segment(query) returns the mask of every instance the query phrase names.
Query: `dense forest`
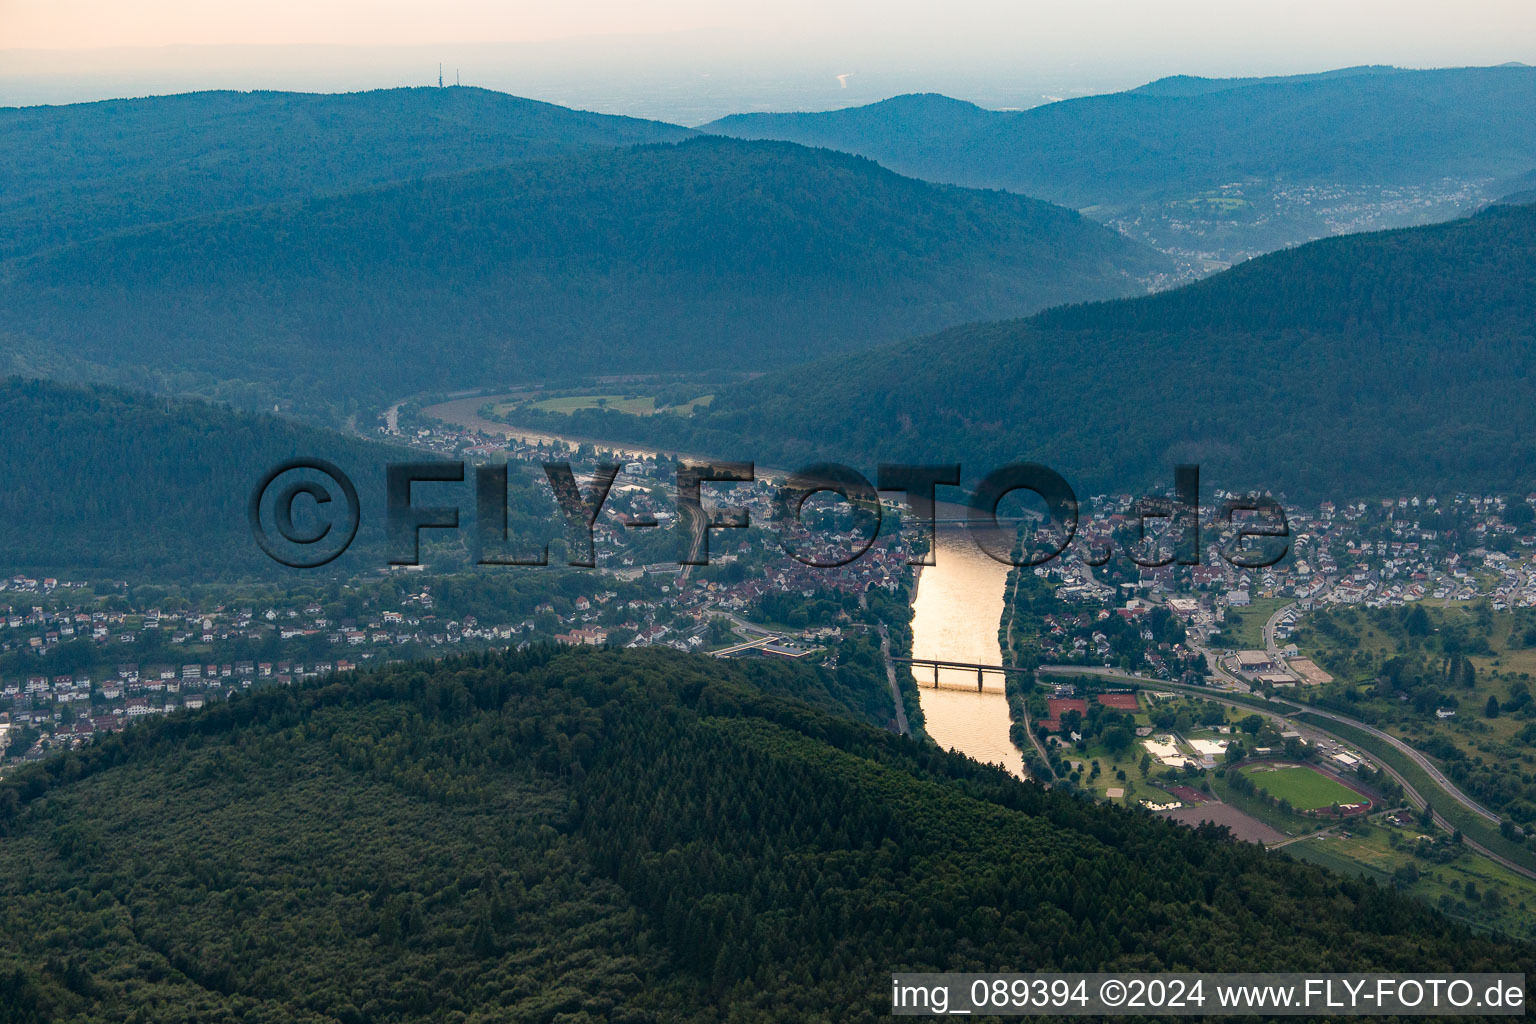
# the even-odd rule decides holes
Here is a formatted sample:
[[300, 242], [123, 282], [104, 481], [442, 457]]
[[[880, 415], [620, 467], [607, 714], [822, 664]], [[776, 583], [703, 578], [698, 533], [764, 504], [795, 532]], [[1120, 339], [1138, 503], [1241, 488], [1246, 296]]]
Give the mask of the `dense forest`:
[[96, 379], [225, 397], [233, 382], [244, 382], [259, 396], [366, 400], [380, 405], [424, 389], [543, 377], [707, 369], [759, 370], [904, 337], [969, 320], [1024, 315], [1058, 303], [1139, 293], [1168, 263], [1160, 254], [1073, 212], [1014, 194], [968, 190], [905, 179], [865, 159], [781, 143], [752, 143], [710, 137], [674, 144], [599, 150], [180, 220], [90, 240], [0, 264], [0, 328], [14, 372]]
[[779, 664], [729, 664], [671, 653], [532, 650], [396, 666], [293, 688], [274, 688], [147, 724], [11, 776], [0, 787], [0, 1011], [12, 1021], [406, 1021], [874, 1020], [887, 1015], [890, 970], [1530, 970], [1529, 947], [1476, 935], [1383, 886], [1337, 877], [1225, 836], [1023, 785], [1000, 771], [846, 718], [816, 670]]
[[[359, 494], [360, 530], [351, 548], [322, 572], [327, 576], [374, 571], [385, 565], [385, 463], [424, 460], [421, 453], [356, 439], [271, 416], [241, 413], [199, 401], [175, 401], [106, 387], [76, 388], [13, 378], [0, 383], [0, 471], [7, 484], [0, 493], [0, 554], [8, 571], [60, 576], [79, 574], [95, 579], [152, 574], [156, 582], [299, 576], [266, 557], [254, 542], [246, 514], [249, 496], [267, 470], [292, 457], [318, 457], [334, 463], [353, 480]], [[509, 530], [515, 536], [550, 532], [554, 507], [531, 486], [509, 486]], [[460, 502], [464, 529], [422, 550], [441, 557], [443, 568], [465, 562], [475, 521], [473, 483], [433, 485]], [[512, 466], [514, 483], [526, 472]]]
[[683, 140], [694, 133], [675, 125], [579, 111], [476, 88], [413, 88], [334, 95], [279, 92], [209, 92], [53, 106], [0, 109], [0, 258], [27, 254], [135, 227], [261, 204], [349, 190], [584, 149]]
[[875, 461], [962, 462], [972, 480], [1004, 463], [1027, 459], [1050, 465], [1088, 493], [1166, 486], [1177, 462], [1198, 463], [1204, 487], [1273, 489], [1299, 499], [1488, 490], [1523, 493], [1536, 484], [1536, 398], [1531, 389], [1536, 337], [1536, 205], [1501, 205], [1444, 225], [1334, 238], [1266, 256], [1192, 285], [1148, 297], [1054, 309], [1029, 320], [964, 326], [921, 340], [836, 358], [725, 389], [706, 412], [646, 420], [591, 409], [572, 416], [565, 428], [586, 436], [640, 439], [733, 457], [745, 452], [769, 465], [792, 466], [831, 456], [872, 471]]
[[1311, 183], [1407, 184], [1449, 178], [1496, 178], [1524, 172], [1536, 159], [1536, 69], [1523, 66], [1402, 71], [1369, 67], [1276, 79], [1165, 79], [1130, 91], [1054, 102], [1020, 111], [991, 111], [936, 95], [902, 96], [863, 107], [817, 113], [733, 114], [702, 129], [736, 137], [780, 139], [860, 153], [906, 174], [976, 187], [1007, 188], [1074, 207], [1127, 207], [1143, 201], [1184, 197], [1234, 182], [1281, 180], [1293, 186]]

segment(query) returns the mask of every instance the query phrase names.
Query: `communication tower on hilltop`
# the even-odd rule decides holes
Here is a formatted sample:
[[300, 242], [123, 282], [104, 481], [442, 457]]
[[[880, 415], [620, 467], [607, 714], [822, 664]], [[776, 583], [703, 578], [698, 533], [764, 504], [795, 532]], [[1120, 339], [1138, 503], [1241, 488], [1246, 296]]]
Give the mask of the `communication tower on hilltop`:
[[441, 89], [443, 86], [443, 68], [440, 62], [439, 69], [438, 85]]

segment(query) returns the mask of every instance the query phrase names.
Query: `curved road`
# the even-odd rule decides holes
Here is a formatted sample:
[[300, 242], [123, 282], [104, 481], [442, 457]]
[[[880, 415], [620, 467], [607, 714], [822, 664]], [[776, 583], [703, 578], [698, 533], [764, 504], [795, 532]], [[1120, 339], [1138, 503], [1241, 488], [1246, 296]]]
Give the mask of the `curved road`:
[[[1412, 760], [1445, 792], [1468, 809], [1492, 823], [1499, 823], [1499, 817], [1466, 795], [1423, 755], [1398, 738], [1365, 723], [1331, 711], [1298, 705], [1283, 699], [1276, 702], [1357, 728], [1390, 744]], [[1078, 666], [1042, 666], [1040, 672], [1068, 671], [1117, 677], [1142, 685], [1153, 684], [1196, 694], [1236, 707], [1257, 710], [1243, 703], [1220, 699], [1209, 688], [1191, 687], [1127, 675], [1108, 669]], [[1489, 851], [1469, 840], [1465, 840], [1467, 845], [1495, 861], [1527, 877], [1536, 879], [1536, 873]], [[1276, 610], [1265, 624], [1263, 634], [1266, 650], [1277, 655], [1272, 633], [1278, 620], [1290, 604]], [[1204, 654], [1218, 676], [1240, 687], [1240, 682], [1221, 667], [1214, 653], [1202, 648]], [[1402, 785], [1406, 793], [1424, 803], [1429, 802], [1389, 766], [1382, 764], [1381, 768]], [[1340, 743], [1349, 743], [1344, 738], [1332, 735], [1320, 727], [1310, 727]], [[1449, 829], [1454, 828], [1436, 813], [1436, 822]], [[729, 616], [740, 625], [745, 625], [744, 620]], [[902, 704], [898, 698], [896, 703], [899, 712]], [[480, 395], [475, 401], [485, 400]]]
[[[1500, 817], [1463, 792], [1425, 756], [1409, 744], [1387, 732], [1343, 714], [1307, 705], [1300, 705], [1284, 698], [1272, 697], [1271, 700], [1357, 728], [1387, 743], [1410, 759], [1455, 800], [1469, 810], [1495, 825], [1500, 824]], [[1292, 602], [1275, 610], [1264, 625], [1262, 633], [1267, 653], [1279, 661], [1279, 650], [1274, 637], [1274, 631], [1281, 616], [1297, 603]], [[1219, 674], [1224, 680], [1236, 682], [1234, 677], [1216, 664]], [[1212, 652], [1205, 651], [1208, 662], [1216, 662]]]
[[[1064, 666], [1042, 666], [1039, 672], [1055, 674], [1077, 673], [1104, 676], [1139, 685], [1173, 690], [1199, 696], [1241, 710], [1246, 710], [1311, 730], [1347, 745], [1351, 742], [1311, 723], [1299, 723], [1288, 717], [1222, 696], [1222, 691], [1133, 676], [1107, 669], [1068, 665]], [[1496, 822], [1500, 819], [1460, 791], [1427, 763], [1423, 756], [1396, 738], [1346, 716], [1310, 707], [1300, 707], [1289, 701], [1274, 700], [1300, 711], [1307, 711], [1362, 730], [1389, 742], [1412, 757], [1446, 793], [1471, 810]], [[1463, 844], [1492, 861], [1528, 879], [1536, 880], [1536, 872], [1494, 852], [1463, 835]], [[1377, 765], [1402, 787], [1410, 802], [1422, 807], [1430, 803], [1407, 779], [1389, 765], [1376, 758]], [[1433, 816], [1435, 823], [1448, 832], [1457, 832], [1457, 827], [1437, 812]]]
[[1396, 737], [1375, 727], [1341, 714], [1317, 707], [1303, 706], [1300, 710], [1354, 727], [1386, 742], [1407, 756], [1458, 802], [1475, 813], [1496, 825], [1500, 823], [1500, 817], [1465, 794], [1428, 759], [1414, 748]]
[[[1294, 710], [1286, 714], [1305, 712], [1356, 728], [1386, 742], [1408, 757], [1457, 802], [1495, 825], [1500, 824], [1500, 817], [1464, 793], [1425, 756], [1410, 745], [1398, 738], [1373, 726], [1343, 714], [1277, 697], [1268, 697], [1269, 702], [1286, 705]], [[1203, 687], [1191, 687], [1150, 678], [1133, 676], [1110, 669], [1075, 666], [1042, 666], [1040, 671], [1057, 674], [1072, 672], [1118, 677], [1145, 686], [1165, 687], [1209, 697], [1222, 691]], [[1347, 745], [1349, 740], [1329, 734], [1331, 738]], [[1249, 707], [1237, 701], [1234, 706]]]
[[1263, 626], [1261, 633], [1267, 653], [1279, 663], [1280, 653], [1274, 635], [1279, 619], [1298, 603], [1293, 601], [1276, 609]]
[[[1057, 780], [1046, 747], [1035, 734], [1029, 716], [1027, 701], [1022, 712], [1022, 725], [1024, 730], [1040, 759], [1048, 778], [1035, 780], [1047, 788]], [[1013, 629], [1020, 570], [1016, 569], [1009, 573], [1013, 581], [1012, 588], [1005, 603], [1008, 613], [1004, 648], [1000, 653], [1005, 664], [1011, 661]], [[1091, 569], [1087, 569], [1089, 577], [1092, 578]]]

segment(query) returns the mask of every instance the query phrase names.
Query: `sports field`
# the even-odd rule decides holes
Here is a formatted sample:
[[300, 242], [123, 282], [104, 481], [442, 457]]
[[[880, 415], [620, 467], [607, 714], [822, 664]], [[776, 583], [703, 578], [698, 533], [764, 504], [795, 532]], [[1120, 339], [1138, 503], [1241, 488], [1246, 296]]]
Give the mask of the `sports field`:
[[1298, 765], [1278, 765], [1260, 764], [1242, 768], [1243, 774], [1278, 799], [1287, 799], [1294, 809], [1303, 811], [1327, 808], [1334, 804], [1347, 805], [1366, 802], [1367, 798], [1309, 767]]

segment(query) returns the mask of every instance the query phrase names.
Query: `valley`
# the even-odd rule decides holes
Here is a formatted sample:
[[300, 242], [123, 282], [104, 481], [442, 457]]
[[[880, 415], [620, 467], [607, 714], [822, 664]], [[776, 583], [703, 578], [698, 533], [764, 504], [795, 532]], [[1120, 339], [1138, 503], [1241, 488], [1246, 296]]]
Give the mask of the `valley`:
[[[896, 974], [1526, 974], [1536, 954], [1536, 204], [1536, 67], [1294, 63], [1300, 74], [1146, 75], [1135, 88], [992, 110], [937, 92], [871, 97], [861, 61], [895, 44], [877, 31], [813, 90], [782, 84], [697, 128], [566, 107], [459, 83], [461, 68], [438, 66], [438, 86], [313, 93], [255, 88], [0, 110], [0, 692], [0, 1022], [719, 1024], [883, 1020]], [[764, 97], [835, 90], [844, 109], [775, 112]], [[742, 72], [691, 58], [675, 72], [693, 82]]]

